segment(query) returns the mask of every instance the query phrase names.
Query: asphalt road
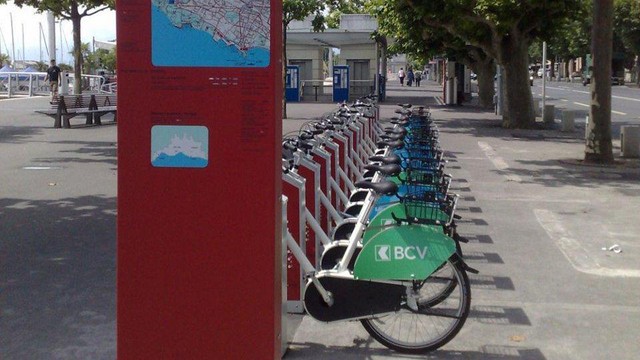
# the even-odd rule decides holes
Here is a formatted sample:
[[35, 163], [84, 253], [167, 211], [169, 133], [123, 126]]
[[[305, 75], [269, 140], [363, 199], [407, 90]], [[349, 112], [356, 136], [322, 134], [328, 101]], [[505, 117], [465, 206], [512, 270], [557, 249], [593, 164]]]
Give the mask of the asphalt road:
[[[589, 108], [591, 100], [590, 90], [589, 86], [584, 86], [580, 83], [558, 82], [552, 81], [546, 83], [546, 100], [547, 104], [553, 104], [559, 109], [568, 109], [577, 111], [576, 116], [576, 122], [584, 121], [589, 112]], [[615, 129], [624, 124], [636, 125], [640, 124], [640, 89], [623, 86], [612, 86], [612, 123]], [[535, 98], [542, 99], [542, 79], [536, 79], [532, 91]]]

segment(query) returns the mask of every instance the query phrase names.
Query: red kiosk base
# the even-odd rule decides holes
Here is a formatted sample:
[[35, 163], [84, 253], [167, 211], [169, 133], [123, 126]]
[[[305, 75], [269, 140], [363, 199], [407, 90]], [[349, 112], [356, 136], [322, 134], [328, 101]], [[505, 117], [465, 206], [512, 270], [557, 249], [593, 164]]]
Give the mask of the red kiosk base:
[[201, 0], [195, 8], [188, 2], [160, 0], [128, 0], [117, 2], [118, 56], [118, 226], [117, 325], [118, 359], [265, 359], [281, 357], [281, 274], [282, 270], [280, 157], [282, 78], [282, 0], [251, 2], [251, 7], [235, 1]]

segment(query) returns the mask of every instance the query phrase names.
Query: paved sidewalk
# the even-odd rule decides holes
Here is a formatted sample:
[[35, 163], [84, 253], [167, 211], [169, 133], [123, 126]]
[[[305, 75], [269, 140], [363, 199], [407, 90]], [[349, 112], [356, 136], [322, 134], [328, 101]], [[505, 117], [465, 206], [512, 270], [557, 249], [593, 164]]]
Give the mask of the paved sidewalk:
[[[640, 327], [636, 326], [640, 318], [640, 222], [636, 221], [640, 208], [640, 161], [629, 160], [612, 167], [582, 166], [578, 160], [583, 157], [583, 126], [572, 133], [563, 133], [558, 130], [505, 130], [500, 127], [500, 119], [491, 112], [473, 106], [443, 107], [433, 98], [440, 96], [440, 88], [430, 83], [421, 89], [389, 86], [389, 102], [381, 106], [383, 117], [390, 117], [398, 101], [430, 105], [441, 132], [441, 143], [449, 160], [447, 168], [454, 176], [453, 190], [461, 195], [459, 212], [464, 218], [460, 223], [460, 232], [472, 241], [462, 246], [469, 264], [481, 270], [479, 275], [472, 275], [472, 309], [469, 319], [458, 336], [446, 346], [426, 357], [436, 359], [636, 359], [640, 349]], [[303, 316], [286, 359], [374, 359], [425, 358], [414, 356], [406, 356], [389, 351], [370, 338], [358, 322], [325, 324]], [[622, 250], [621, 254], [602, 250], [617, 244]], [[616, 151], [619, 156], [619, 142], [615, 140]], [[290, 114], [299, 114], [296, 107]]]
[[[438, 105], [439, 88], [431, 82], [420, 88], [389, 86], [389, 101], [381, 106], [382, 118], [392, 117], [396, 102], [430, 105], [441, 132], [441, 142], [449, 160], [448, 169], [454, 177], [453, 190], [460, 193], [460, 232], [472, 241], [463, 247], [468, 260], [481, 274], [472, 276], [472, 313], [459, 335], [445, 347], [427, 356], [407, 356], [392, 352], [372, 340], [358, 322], [325, 324], [297, 315], [290, 317], [294, 338], [285, 359], [558, 359], [636, 359], [640, 351], [640, 262], [637, 257], [640, 251], [640, 163], [635, 159], [610, 167], [579, 166], [583, 148], [581, 127], [569, 135], [556, 130], [502, 130], [498, 116], [473, 106], [447, 107]], [[0, 100], [0, 359], [115, 359], [115, 281], [116, 125], [66, 130], [52, 128], [52, 119], [33, 113], [33, 109], [46, 107], [47, 99]], [[284, 120], [284, 132], [296, 130], [301, 124], [335, 108], [333, 104], [289, 104], [289, 119]], [[619, 244], [622, 253], [601, 250]]]

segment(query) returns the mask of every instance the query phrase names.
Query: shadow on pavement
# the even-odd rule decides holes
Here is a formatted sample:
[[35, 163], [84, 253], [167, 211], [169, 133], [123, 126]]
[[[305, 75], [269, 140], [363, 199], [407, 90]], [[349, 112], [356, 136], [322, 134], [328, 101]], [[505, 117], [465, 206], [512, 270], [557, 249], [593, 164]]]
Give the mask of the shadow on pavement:
[[8, 143], [17, 144], [26, 143], [30, 141], [32, 136], [39, 135], [43, 132], [39, 128], [18, 126], [0, 126], [0, 143]]
[[[523, 166], [522, 168], [512, 167], [505, 170], [493, 170], [505, 174], [519, 175], [523, 184], [538, 184], [549, 187], [558, 187], [571, 186], [593, 188], [610, 187], [620, 191], [627, 189], [636, 189], [640, 179], [640, 162], [632, 161], [615, 166], [599, 166], [577, 165], [577, 162], [571, 159], [564, 160], [560, 159], [551, 159], [549, 160], [516, 160], [515, 163]], [[636, 191], [635, 196], [640, 196]]]
[[[64, 150], [56, 152], [62, 157], [40, 158], [35, 158], [33, 162], [50, 163], [104, 163], [114, 165], [112, 166], [117, 166], [117, 151], [116, 144], [112, 142], [80, 141], [59, 141], [55, 142], [49, 142], [53, 144], [73, 145], [79, 148], [72, 150]], [[90, 157], [63, 157], [67, 154], [75, 154], [73, 153], [81, 154], [85, 156], [89, 155]]]
[[4, 266], [0, 276], [0, 290], [3, 294], [2, 317], [0, 324], [0, 359], [115, 359], [115, 250], [116, 198], [92, 196], [55, 200], [0, 199], [0, 215], [3, 225], [0, 229], [0, 262]]
[[288, 351], [284, 358], [285, 360], [292, 359], [303, 359], [307, 360], [320, 359], [324, 360], [338, 358], [348, 360], [365, 360], [384, 357], [384, 358], [403, 359], [448, 359], [471, 360], [512, 359], [535, 360], [546, 360], [546, 358], [540, 350], [536, 348], [532, 348], [512, 346], [498, 346], [488, 345], [484, 346], [478, 351], [460, 351], [438, 350], [431, 353], [418, 355], [404, 354], [398, 353], [387, 349], [365, 348], [360, 346], [348, 347], [327, 346], [322, 344], [307, 342], [305, 343], [293, 343], [290, 345], [301, 349], [301, 356], [298, 355], [295, 349]]

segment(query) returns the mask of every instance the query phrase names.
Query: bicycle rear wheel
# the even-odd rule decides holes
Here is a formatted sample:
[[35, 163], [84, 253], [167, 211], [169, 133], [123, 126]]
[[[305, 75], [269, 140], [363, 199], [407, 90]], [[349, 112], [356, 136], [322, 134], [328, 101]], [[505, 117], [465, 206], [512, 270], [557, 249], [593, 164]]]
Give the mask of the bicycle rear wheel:
[[405, 353], [424, 353], [433, 351], [444, 345], [454, 338], [464, 324], [469, 313], [471, 296], [468, 278], [466, 273], [455, 259], [449, 259], [445, 265], [435, 274], [443, 274], [449, 272], [453, 275], [450, 281], [443, 281], [442, 276], [434, 276], [427, 279], [416, 288], [403, 302], [401, 310], [375, 318], [361, 320], [362, 325], [370, 335], [383, 345], [394, 350]]

